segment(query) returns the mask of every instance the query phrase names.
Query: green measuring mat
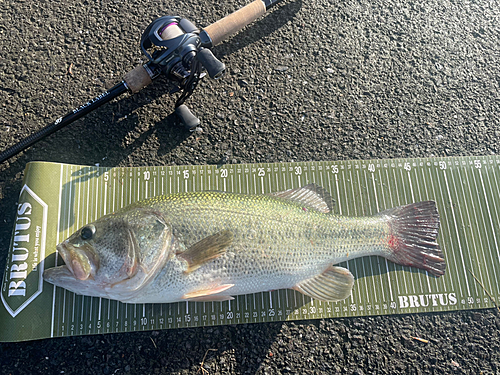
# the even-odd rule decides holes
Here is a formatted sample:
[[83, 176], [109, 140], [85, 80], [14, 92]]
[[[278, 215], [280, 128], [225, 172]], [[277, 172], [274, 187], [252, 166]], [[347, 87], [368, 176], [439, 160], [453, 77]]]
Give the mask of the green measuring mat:
[[[500, 267], [500, 156], [468, 157], [310, 162], [208, 166], [167, 166], [124, 168], [107, 168], [36, 162], [28, 164], [18, 203], [11, 244], [3, 278], [0, 309], [0, 341], [17, 341], [51, 337], [245, 323], [340, 317], [446, 311], [495, 307], [486, 290], [497, 301], [500, 297], [499, 279]], [[213, 190], [252, 194], [264, 194], [303, 186], [314, 182], [329, 191], [335, 201], [334, 213], [349, 216], [373, 215], [382, 210], [418, 201], [433, 200], [437, 202], [441, 223], [438, 241], [445, 255], [447, 266], [446, 274], [438, 279], [423, 271], [398, 265], [376, 256], [354, 259], [340, 265], [349, 269], [356, 278], [352, 295], [344, 301], [331, 303], [317, 301], [292, 290], [279, 290], [235, 297], [233, 301], [213, 302], [187, 302], [167, 304], [126, 304], [96, 297], [80, 296], [42, 281], [43, 270], [63, 262], [55, 252], [55, 246], [82, 226], [133, 202], [158, 195], [182, 192]], [[482, 282], [483, 288], [472, 275]]]

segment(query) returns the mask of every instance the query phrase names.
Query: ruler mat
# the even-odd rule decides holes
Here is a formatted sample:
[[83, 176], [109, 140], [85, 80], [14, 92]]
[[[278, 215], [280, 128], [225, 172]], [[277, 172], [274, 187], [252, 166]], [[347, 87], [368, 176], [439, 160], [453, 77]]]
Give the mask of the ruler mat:
[[[500, 296], [499, 280], [500, 264], [499, 234], [500, 218], [500, 156], [309, 162], [207, 166], [169, 166], [122, 168], [107, 168], [36, 162], [28, 164], [18, 205], [16, 221], [3, 279], [0, 310], [0, 341], [17, 341], [51, 337], [274, 321], [428, 312], [489, 308], [494, 306], [485, 290], [498, 300]], [[349, 268], [356, 278], [352, 296], [342, 302], [328, 303], [316, 301], [292, 290], [280, 290], [236, 297], [233, 301], [215, 302], [187, 302], [168, 304], [126, 304], [101, 298], [80, 296], [42, 281], [42, 270], [63, 262], [55, 253], [55, 246], [83, 225], [133, 202], [157, 195], [191, 191], [216, 190], [252, 194], [263, 194], [302, 186], [313, 182], [319, 184], [330, 192], [335, 201], [334, 213], [349, 216], [372, 215], [387, 208], [424, 200], [436, 200], [441, 219], [441, 228], [438, 240], [445, 254], [447, 269], [444, 277], [436, 278], [423, 271], [397, 265], [375, 256], [352, 260], [340, 265]], [[472, 273], [482, 282], [484, 288], [475, 281]]]

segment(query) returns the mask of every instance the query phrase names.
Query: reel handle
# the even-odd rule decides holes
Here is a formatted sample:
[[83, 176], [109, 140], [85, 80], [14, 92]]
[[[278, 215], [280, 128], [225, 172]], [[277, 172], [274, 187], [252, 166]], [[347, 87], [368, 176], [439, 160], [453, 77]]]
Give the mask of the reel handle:
[[266, 6], [263, 0], [254, 0], [253, 2], [238, 10], [218, 21], [217, 21], [203, 29], [210, 37], [212, 41], [212, 46], [214, 46], [226, 39], [231, 35], [239, 31], [247, 25], [266, 13]]
[[195, 130], [198, 125], [200, 125], [200, 121], [190, 110], [186, 105], [182, 104], [175, 109], [175, 112], [180, 119], [181, 121], [184, 125], [185, 129], [191, 131], [191, 132]]
[[203, 66], [207, 71], [210, 77], [211, 78], [216, 80], [223, 76], [226, 68], [224, 63], [217, 59], [213, 54], [210, 49], [202, 48], [198, 51], [197, 56], [198, 60]]

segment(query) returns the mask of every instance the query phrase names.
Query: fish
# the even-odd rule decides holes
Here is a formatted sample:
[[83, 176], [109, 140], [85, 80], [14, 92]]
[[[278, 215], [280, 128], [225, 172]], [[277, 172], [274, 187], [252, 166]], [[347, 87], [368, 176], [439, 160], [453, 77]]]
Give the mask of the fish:
[[443, 253], [437, 241], [440, 223], [438, 210], [435, 201], [417, 202], [385, 210], [373, 216], [357, 217], [343, 216], [332, 213], [334, 203], [330, 194], [319, 185], [309, 184], [303, 187], [267, 194], [253, 195], [216, 191], [190, 192], [159, 196], [134, 203], [85, 225], [56, 247], [65, 264], [44, 270], [44, 281], [78, 294], [111, 299], [127, 303], [169, 303], [183, 301], [230, 301], [234, 296], [281, 289], [292, 289], [320, 301], [341, 301], [351, 296], [355, 278], [348, 269], [337, 264], [364, 256], [381, 256], [394, 263], [421, 269], [438, 278], [445, 273], [446, 265]]

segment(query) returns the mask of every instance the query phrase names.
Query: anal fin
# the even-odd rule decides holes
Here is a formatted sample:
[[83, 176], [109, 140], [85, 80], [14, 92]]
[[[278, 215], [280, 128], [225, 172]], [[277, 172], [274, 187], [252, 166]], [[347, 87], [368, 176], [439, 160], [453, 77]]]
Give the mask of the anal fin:
[[322, 273], [299, 283], [292, 288], [293, 289], [318, 300], [329, 302], [344, 300], [351, 294], [354, 282], [354, 278], [350, 271], [346, 268], [330, 266]]

